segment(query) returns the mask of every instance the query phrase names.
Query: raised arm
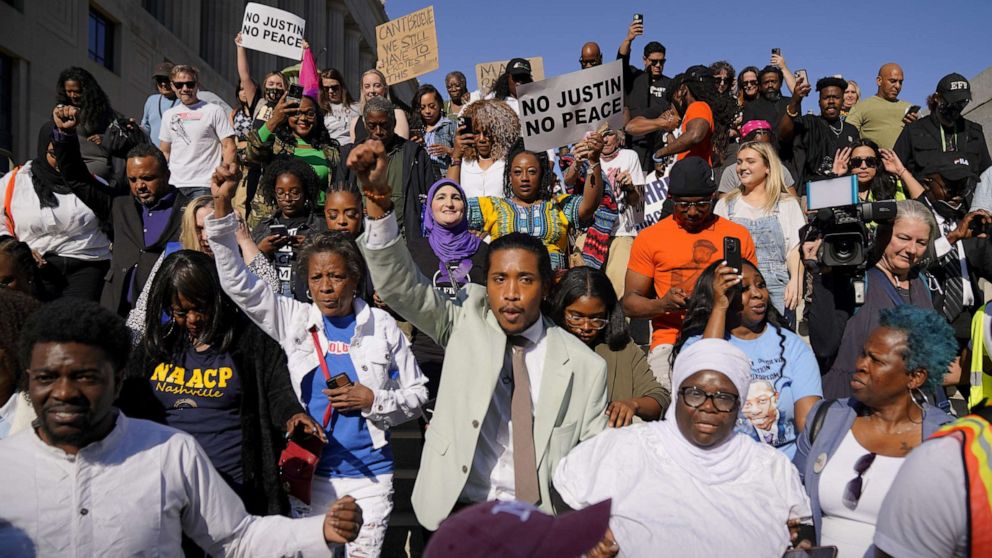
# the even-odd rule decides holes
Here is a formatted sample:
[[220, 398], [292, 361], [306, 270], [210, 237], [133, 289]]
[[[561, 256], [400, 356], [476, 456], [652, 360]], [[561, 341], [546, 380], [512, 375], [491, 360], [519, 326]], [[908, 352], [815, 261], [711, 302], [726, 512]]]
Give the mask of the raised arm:
[[726, 335], [726, 315], [731, 303], [731, 296], [735, 295], [739, 297], [740, 293], [739, 289], [733, 289], [740, 283], [742, 270], [736, 270], [726, 265], [719, 265], [715, 272], [713, 282], [713, 305], [702, 338], [711, 338], [724, 339]]
[[795, 133], [795, 126], [794, 119], [801, 115], [801, 107], [802, 99], [808, 95], [811, 90], [811, 86], [800, 78], [796, 84], [796, 89], [785, 112], [782, 116], [778, 124], [778, 134], [780, 142], [787, 145], [793, 141]]
[[782, 71], [784, 84], [785, 84], [791, 93], [794, 93], [797, 85], [796, 79], [794, 75], [787, 65], [785, 59], [779, 54], [771, 54], [770, 65], [777, 67]]
[[386, 178], [386, 156], [382, 142], [370, 140], [353, 147], [348, 156], [347, 165], [356, 176], [367, 200], [365, 231], [358, 239], [358, 244], [365, 257], [375, 289], [385, 304], [430, 337], [441, 346], [445, 346], [455, 321], [459, 308], [446, 297], [437, 292], [430, 281], [421, 274], [414, 263], [405, 242], [400, 237], [391, 199], [391, 187]]
[[599, 206], [603, 197], [604, 177], [600, 163], [600, 156], [604, 143], [602, 137], [597, 132], [584, 140], [582, 149], [587, 155], [590, 165], [585, 187], [582, 194], [582, 199], [578, 211], [580, 223], [588, 223], [592, 220], [596, 210]]
[[464, 126], [460, 126], [457, 131], [454, 142], [452, 157], [452, 162], [448, 167], [446, 177], [461, 184], [461, 165], [465, 147], [473, 147], [475, 143], [475, 134]]
[[244, 91], [245, 97], [250, 104], [255, 97], [258, 89], [257, 85], [251, 77], [247, 53], [241, 42], [241, 33], [238, 33], [235, 38], [235, 42], [237, 46], [237, 65], [241, 89]]
[[110, 220], [113, 201], [113, 192], [111, 188], [94, 177], [87, 168], [81, 154], [79, 141], [76, 131], [78, 120], [78, 108], [70, 106], [57, 106], [53, 111], [54, 130], [52, 136], [52, 144], [56, 161], [63, 179], [73, 192], [100, 220], [106, 222]]

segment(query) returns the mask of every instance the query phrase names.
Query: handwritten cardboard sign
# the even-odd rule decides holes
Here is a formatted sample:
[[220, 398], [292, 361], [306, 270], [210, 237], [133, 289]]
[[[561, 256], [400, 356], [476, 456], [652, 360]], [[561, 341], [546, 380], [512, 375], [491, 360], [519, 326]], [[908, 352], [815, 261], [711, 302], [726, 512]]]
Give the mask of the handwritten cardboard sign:
[[[491, 90], [497, 78], [504, 72], [509, 60], [504, 60], [477, 64], [475, 68], [478, 88], [483, 96], [487, 95]], [[535, 81], [540, 81], [544, 79], [543, 57], [532, 57], [526, 59], [531, 63], [532, 69], [532, 75]]]
[[256, 3], [248, 3], [245, 8], [243, 22], [241, 30], [243, 47], [268, 53], [298, 61], [302, 59], [305, 23], [304, 19], [290, 12]]
[[438, 46], [433, 5], [428, 7], [376, 26], [377, 52], [378, 59], [377, 67], [386, 76], [387, 85], [393, 85], [439, 69]]

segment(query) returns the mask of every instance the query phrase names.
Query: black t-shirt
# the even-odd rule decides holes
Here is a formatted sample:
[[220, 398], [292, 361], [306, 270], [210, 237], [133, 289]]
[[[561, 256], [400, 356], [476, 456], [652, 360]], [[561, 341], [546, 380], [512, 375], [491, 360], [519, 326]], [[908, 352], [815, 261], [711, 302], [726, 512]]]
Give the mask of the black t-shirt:
[[794, 119], [794, 132], [793, 151], [796, 164], [800, 171], [800, 179], [796, 184], [802, 184], [811, 179], [828, 175], [832, 168], [837, 149], [853, 146], [860, 138], [858, 131], [853, 125], [838, 120], [832, 126], [820, 116], [804, 115]]
[[166, 424], [191, 434], [205, 451], [214, 467], [230, 481], [236, 484], [243, 484], [241, 407], [242, 389], [239, 373], [230, 353], [221, 352], [212, 347], [202, 352], [195, 351], [188, 343], [172, 362], [158, 363], [150, 379], [152, 391], [164, 407]]
[[659, 107], [663, 113], [670, 104], [666, 97], [668, 89], [671, 84], [671, 78], [663, 75], [657, 79], [651, 79], [650, 73], [644, 72], [634, 78], [629, 95], [626, 100], [626, 104], [631, 112], [632, 117], [648, 108]]
[[777, 130], [779, 122], [784, 114], [789, 103], [789, 98], [781, 98], [777, 101], [771, 102], [760, 95], [755, 99], [746, 103], [743, 108], [743, 113], [742, 124], [752, 120], [765, 120], [771, 125], [773, 130]]

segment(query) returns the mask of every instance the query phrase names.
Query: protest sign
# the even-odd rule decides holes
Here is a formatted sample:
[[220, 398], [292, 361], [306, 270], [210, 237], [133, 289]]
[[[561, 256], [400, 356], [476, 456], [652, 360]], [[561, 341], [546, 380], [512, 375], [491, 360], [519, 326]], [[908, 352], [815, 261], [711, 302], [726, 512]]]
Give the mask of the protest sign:
[[245, 8], [241, 34], [242, 47], [257, 50], [298, 61], [302, 59], [305, 22], [304, 19], [290, 12], [256, 3], [248, 3]]
[[[487, 95], [491, 90], [497, 78], [504, 72], [509, 60], [504, 60], [477, 64], [475, 68], [478, 88], [482, 96]], [[527, 59], [531, 64], [534, 81], [540, 81], [544, 79], [543, 57], [532, 57]]]
[[623, 128], [623, 100], [622, 61], [616, 61], [611, 63], [528, 84], [518, 85], [517, 90], [520, 109], [521, 134], [528, 149], [538, 151], [556, 148], [579, 141], [586, 132], [595, 131], [604, 120], [612, 129]]
[[669, 177], [665, 176], [646, 183], [644, 190], [644, 218], [642, 222], [635, 227], [638, 232], [660, 221], [664, 203], [667, 197], [669, 182]]
[[439, 69], [438, 46], [433, 5], [399, 18], [376, 26], [377, 52], [378, 59], [377, 67], [385, 76], [388, 85], [393, 85]]

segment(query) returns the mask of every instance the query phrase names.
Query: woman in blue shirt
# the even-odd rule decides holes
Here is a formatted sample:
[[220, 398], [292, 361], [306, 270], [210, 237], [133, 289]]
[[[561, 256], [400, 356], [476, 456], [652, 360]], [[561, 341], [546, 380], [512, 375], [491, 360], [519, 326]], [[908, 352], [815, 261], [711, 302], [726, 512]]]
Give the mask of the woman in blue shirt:
[[757, 440], [774, 446], [791, 458], [795, 453], [797, 437], [804, 427], [808, 411], [822, 396], [819, 371], [812, 351], [804, 341], [787, 328], [785, 320], [770, 302], [768, 288], [762, 275], [755, 266], [745, 260], [742, 270], [734, 270], [721, 261], [710, 265], [699, 277], [694, 293], [688, 302], [685, 320], [673, 354], [673, 360], [682, 347], [703, 338], [721, 338], [742, 349], [752, 361], [752, 380], [741, 407], [738, 429]]

